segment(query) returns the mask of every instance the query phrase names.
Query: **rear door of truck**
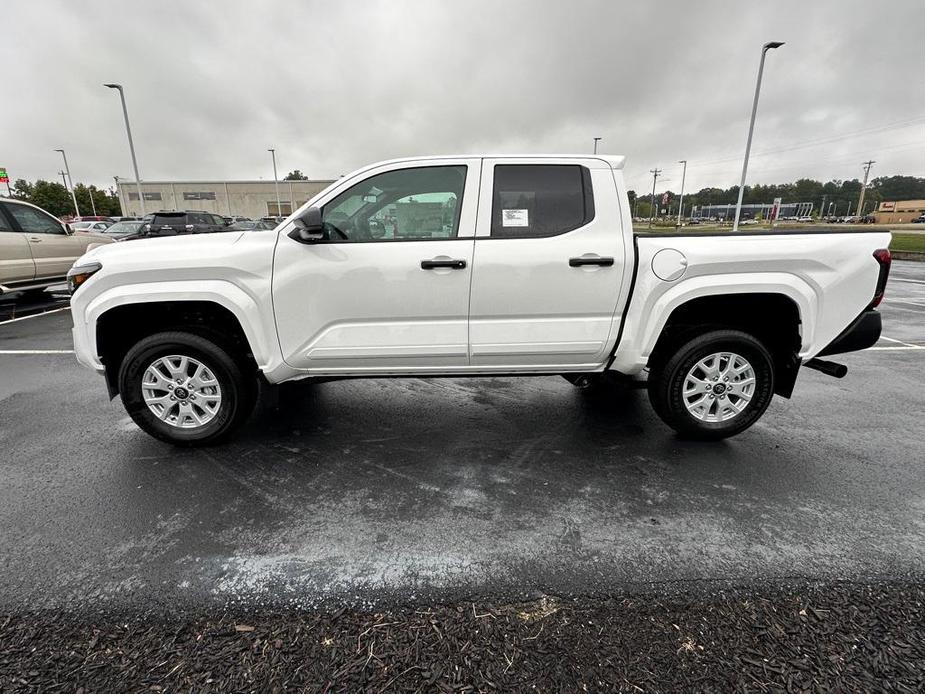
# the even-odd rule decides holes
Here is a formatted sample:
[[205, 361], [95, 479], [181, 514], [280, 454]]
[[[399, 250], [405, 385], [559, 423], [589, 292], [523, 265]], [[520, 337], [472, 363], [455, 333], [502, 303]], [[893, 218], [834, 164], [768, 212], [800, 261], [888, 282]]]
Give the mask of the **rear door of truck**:
[[608, 359], [626, 256], [620, 209], [613, 172], [605, 161], [588, 158], [526, 158], [485, 159], [483, 163], [470, 300], [469, 343], [471, 366], [577, 370], [596, 368]]

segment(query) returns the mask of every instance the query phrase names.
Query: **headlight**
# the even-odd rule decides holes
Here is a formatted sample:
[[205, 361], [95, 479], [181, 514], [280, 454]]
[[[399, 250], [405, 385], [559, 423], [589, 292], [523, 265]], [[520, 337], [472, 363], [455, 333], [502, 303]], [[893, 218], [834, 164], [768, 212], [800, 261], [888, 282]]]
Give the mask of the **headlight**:
[[67, 274], [67, 279], [70, 292], [73, 294], [84, 282], [101, 269], [101, 264], [97, 262], [94, 262], [72, 267]]

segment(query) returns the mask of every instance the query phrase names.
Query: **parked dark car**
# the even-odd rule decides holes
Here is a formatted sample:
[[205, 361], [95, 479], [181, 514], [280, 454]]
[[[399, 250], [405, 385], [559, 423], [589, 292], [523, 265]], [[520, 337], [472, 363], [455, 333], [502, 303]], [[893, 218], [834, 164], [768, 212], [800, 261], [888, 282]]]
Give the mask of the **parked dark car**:
[[145, 218], [145, 223], [135, 235], [122, 237], [124, 241], [132, 238], [143, 238], [227, 231], [228, 227], [221, 216], [203, 211], [161, 211], [153, 213]]
[[142, 220], [125, 219], [110, 226], [102, 232], [107, 235], [120, 240], [130, 236], [133, 237], [138, 235], [141, 229], [146, 223]]
[[925, 214], [922, 215], [912, 220], [912, 223], [925, 223]]

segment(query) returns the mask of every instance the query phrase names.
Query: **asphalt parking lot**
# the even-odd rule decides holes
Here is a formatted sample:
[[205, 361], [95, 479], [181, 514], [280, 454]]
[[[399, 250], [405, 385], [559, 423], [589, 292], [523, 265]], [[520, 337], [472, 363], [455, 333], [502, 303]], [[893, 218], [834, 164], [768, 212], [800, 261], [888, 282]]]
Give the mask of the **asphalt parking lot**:
[[[336, 602], [359, 605], [456, 599], [479, 594], [510, 596], [598, 594], [637, 589], [671, 591], [706, 585], [826, 579], [906, 578], [922, 576], [925, 559], [925, 264], [895, 261], [884, 310], [884, 337], [874, 349], [838, 358], [850, 367], [843, 381], [804, 369], [792, 400], [775, 399], [765, 417], [747, 433], [724, 443], [682, 442], [654, 416], [643, 392], [585, 395], [560, 378], [348, 381], [285, 390], [277, 408], [263, 406], [240, 436], [222, 447], [181, 451], [147, 437], [128, 419], [118, 401], [108, 402], [101, 378], [79, 367], [70, 351], [70, 313], [60, 309], [37, 315], [20, 306], [13, 322], [0, 322], [0, 605], [3, 609], [215, 605], [312, 607]], [[56, 309], [54, 297], [33, 310]]]

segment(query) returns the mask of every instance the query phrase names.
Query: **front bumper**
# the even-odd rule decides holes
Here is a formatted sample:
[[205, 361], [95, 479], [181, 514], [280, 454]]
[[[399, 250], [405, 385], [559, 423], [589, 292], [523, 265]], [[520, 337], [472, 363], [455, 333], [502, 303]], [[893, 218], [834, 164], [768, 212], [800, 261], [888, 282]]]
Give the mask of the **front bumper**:
[[861, 313], [845, 330], [820, 352], [816, 356], [820, 357], [830, 355], [862, 350], [873, 346], [880, 338], [882, 327], [881, 315], [877, 310], [869, 309]]

